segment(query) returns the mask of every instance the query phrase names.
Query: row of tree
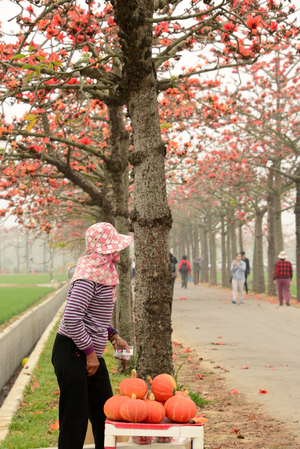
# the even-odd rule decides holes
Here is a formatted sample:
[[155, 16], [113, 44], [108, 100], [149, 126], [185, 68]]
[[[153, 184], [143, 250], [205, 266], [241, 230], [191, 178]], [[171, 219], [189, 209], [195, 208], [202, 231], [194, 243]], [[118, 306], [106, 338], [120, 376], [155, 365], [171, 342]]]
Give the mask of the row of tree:
[[[19, 28], [9, 44], [3, 40], [0, 47], [1, 102], [27, 106], [26, 113], [8, 122], [3, 114], [0, 133], [5, 145], [1, 153], [1, 188], [9, 206], [0, 212], [4, 218], [9, 210], [17, 217], [18, 222], [30, 229], [40, 229], [48, 233], [56, 231], [68, 241], [82, 238], [83, 231], [92, 221], [110, 221], [122, 233], [133, 232], [136, 263], [135, 308], [135, 329], [138, 374], [142, 377], [173, 371], [171, 336], [172, 283], [168, 253], [168, 234], [172, 226], [171, 205], [177, 195], [186, 196], [187, 176], [196, 182], [198, 166], [203, 169], [214, 141], [212, 136], [200, 130], [203, 125], [227, 115], [213, 104], [212, 92], [221, 82], [207, 80], [204, 75], [225, 68], [247, 66], [285, 41], [295, 38], [298, 32], [290, 17], [296, 10], [288, 1], [221, 0], [216, 6], [212, 1], [192, 0], [116, 0], [98, 5], [88, 1], [85, 7], [75, 0], [46, 1], [42, 3], [27, 0], [21, 3], [14, 1], [18, 9], [14, 21]], [[133, 340], [130, 288], [129, 250], [122, 252], [117, 309], [118, 329], [130, 344]], [[199, 58], [194, 68], [175, 76], [173, 70], [181, 55], [191, 51]], [[186, 129], [192, 139], [196, 133], [203, 142], [196, 145], [188, 139], [183, 143], [178, 139]], [[167, 107], [168, 100], [181, 96], [185, 97], [182, 106]], [[165, 105], [159, 104], [160, 97], [164, 95]], [[168, 154], [167, 174], [165, 168], [165, 159]], [[197, 120], [190, 126], [188, 118]], [[179, 184], [176, 192], [171, 183]], [[203, 192], [195, 185], [199, 195]]]

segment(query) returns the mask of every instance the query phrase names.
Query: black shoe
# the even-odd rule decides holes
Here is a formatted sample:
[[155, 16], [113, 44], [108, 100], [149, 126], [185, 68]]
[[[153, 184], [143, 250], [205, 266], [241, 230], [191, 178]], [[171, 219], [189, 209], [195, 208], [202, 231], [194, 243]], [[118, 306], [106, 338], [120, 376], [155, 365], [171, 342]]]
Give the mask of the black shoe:
[[280, 304], [280, 306], [283, 306], [283, 304]]
[[291, 306], [290, 305], [289, 301], [288, 303], [286, 303], [287, 306]]

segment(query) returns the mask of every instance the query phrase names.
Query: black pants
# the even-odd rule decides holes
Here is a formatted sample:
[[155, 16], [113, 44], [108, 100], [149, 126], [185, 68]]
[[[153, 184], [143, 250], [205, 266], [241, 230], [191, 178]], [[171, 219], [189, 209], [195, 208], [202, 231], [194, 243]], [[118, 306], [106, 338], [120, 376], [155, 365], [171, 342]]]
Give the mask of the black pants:
[[183, 287], [187, 288], [188, 279], [189, 273], [181, 273], [182, 284], [182, 288]]
[[248, 294], [248, 287], [247, 280], [248, 274], [245, 274], [245, 282], [244, 283], [246, 294]]
[[92, 426], [95, 442], [95, 449], [104, 449], [104, 432], [105, 416], [103, 410], [103, 406], [107, 399], [112, 396], [112, 391], [108, 373], [105, 362], [103, 358], [99, 359], [100, 366], [94, 375], [88, 377], [86, 373], [86, 357], [84, 353], [78, 349], [72, 339], [57, 334], [53, 348], [52, 361], [57, 378], [60, 390], [59, 415], [59, 422], [60, 430], [58, 446], [59, 449], [82, 449], [84, 444], [88, 421], [90, 419]]
[[199, 276], [200, 272], [198, 271], [194, 271], [194, 284], [197, 285], [198, 285], [199, 280]]

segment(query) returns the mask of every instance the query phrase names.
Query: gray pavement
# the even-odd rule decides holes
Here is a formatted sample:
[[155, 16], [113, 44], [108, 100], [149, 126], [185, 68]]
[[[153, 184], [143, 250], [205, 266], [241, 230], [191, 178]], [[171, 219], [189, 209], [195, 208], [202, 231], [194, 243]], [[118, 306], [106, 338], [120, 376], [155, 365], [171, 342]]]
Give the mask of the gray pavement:
[[[273, 417], [291, 426], [294, 434], [300, 437], [300, 309], [286, 306], [279, 307], [278, 303], [262, 300], [254, 296], [244, 299], [244, 304], [238, 305], [233, 304], [231, 291], [208, 287], [196, 286], [189, 282], [188, 289], [182, 289], [178, 277], [175, 286], [172, 318], [173, 328], [173, 341], [181, 342], [187, 347], [196, 350], [210, 369], [226, 379], [229, 391], [234, 388], [245, 395], [249, 401], [261, 404], [263, 410]], [[259, 394], [260, 389], [268, 390], [268, 394]], [[221, 342], [222, 345], [211, 344]], [[186, 296], [187, 300], [180, 299]], [[213, 368], [217, 366], [222, 368]]]

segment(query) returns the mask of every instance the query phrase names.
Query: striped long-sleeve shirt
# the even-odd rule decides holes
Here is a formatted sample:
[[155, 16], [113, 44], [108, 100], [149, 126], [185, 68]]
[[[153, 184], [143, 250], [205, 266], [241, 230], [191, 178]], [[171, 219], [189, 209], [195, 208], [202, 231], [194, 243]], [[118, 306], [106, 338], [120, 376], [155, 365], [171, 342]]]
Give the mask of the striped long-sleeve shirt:
[[60, 322], [59, 326], [58, 333], [72, 339], [78, 348], [88, 355], [95, 350], [96, 354], [98, 358], [102, 357], [105, 348], [107, 344], [108, 335], [114, 330], [110, 323], [114, 305], [112, 298], [112, 286], [103, 285], [89, 280], [79, 279], [72, 283], [69, 288], [67, 298], [67, 303], [63, 313], [63, 317]]

